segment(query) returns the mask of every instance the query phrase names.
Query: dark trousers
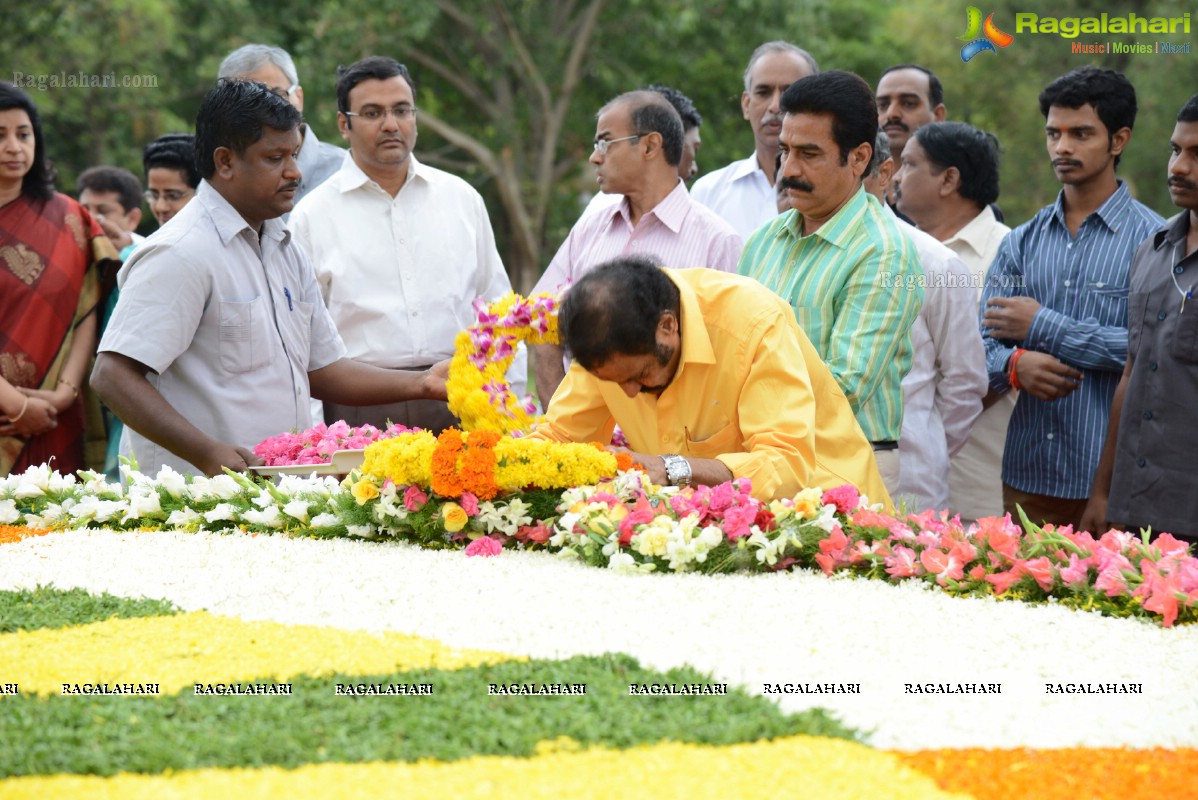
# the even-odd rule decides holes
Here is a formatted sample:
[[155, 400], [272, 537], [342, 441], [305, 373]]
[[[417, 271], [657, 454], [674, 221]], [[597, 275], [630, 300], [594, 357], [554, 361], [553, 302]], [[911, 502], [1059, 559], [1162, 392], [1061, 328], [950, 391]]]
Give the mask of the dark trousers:
[[1029, 493], [1014, 488], [1003, 483], [1003, 503], [1004, 511], [1009, 512], [1016, 523], [1020, 520], [1015, 505], [1021, 506], [1030, 521], [1037, 524], [1051, 523], [1057, 526], [1072, 525], [1077, 530], [1089, 498], [1072, 499]]

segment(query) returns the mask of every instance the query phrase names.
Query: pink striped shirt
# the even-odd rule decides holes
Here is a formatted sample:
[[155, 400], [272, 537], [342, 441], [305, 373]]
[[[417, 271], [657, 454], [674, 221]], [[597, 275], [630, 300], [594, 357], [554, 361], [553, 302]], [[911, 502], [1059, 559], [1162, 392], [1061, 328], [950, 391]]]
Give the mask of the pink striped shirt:
[[653, 209], [642, 216], [635, 228], [631, 224], [629, 207], [626, 197], [617, 205], [586, 215], [577, 222], [534, 288], [534, 293], [551, 292], [577, 280], [594, 266], [621, 255], [632, 254], [651, 256], [658, 265], [674, 268], [707, 267], [735, 274], [743, 243], [741, 237], [726, 221], [704, 206], [692, 200], [683, 181], [679, 179], [677, 186]]

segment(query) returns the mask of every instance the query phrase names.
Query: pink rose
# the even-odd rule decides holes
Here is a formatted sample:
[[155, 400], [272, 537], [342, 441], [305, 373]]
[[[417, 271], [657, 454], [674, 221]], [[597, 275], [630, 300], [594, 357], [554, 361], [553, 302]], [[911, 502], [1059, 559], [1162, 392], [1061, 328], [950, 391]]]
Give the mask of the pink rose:
[[469, 492], [463, 492], [459, 500], [459, 504], [468, 516], [472, 517], [477, 515], [479, 511], [478, 500], [476, 496]]
[[413, 484], [405, 488], [404, 497], [404, 504], [406, 509], [411, 512], [416, 512], [421, 510], [428, 501], [428, 495]]
[[471, 542], [465, 549], [466, 556], [484, 556], [489, 557], [499, 555], [502, 551], [502, 545], [496, 540], [490, 537], [485, 536]]

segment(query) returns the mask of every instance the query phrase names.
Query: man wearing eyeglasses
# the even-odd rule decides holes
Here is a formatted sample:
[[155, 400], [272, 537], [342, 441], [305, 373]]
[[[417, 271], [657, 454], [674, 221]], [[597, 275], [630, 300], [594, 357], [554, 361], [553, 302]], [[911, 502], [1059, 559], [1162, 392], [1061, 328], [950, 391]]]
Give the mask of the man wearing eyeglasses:
[[[511, 285], [500, 258], [486, 207], [479, 193], [462, 179], [420, 162], [412, 152], [417, 140], [415, 89], [407, 68], [388, 57], [369, 56], [341, 70], [337, 85], [338, 125], [351, 151], [338, 172], [296, 207], [289, 224], [298, 241], [311, 257], [324, 299], [352, 358], [389, 370], [420, 370], [453, 355], [456, 334], [474, 322], [474, 300], [494, 300], [511, 291]], [[382, 426], [390, 422], [438, 431], [458, 423], [444, 403], [416, 401], [369, 407], [325, 404], [325, 420]], [[508, 374], [515, 391], [522, 393], [527, 373], [527, 355], [521, 349]]]
[[[302, 114], [304, 97], [293, 60], [284, 49], [262, 44], [248, 44], [232, 52], [221, 62], [217, 78], [239, 79], [260, 82], [285, 99]], [[301, 174], [300, 185], [295, 198], [296, 203], [331, 176], [336, 173], [345, 157], [345, 150], [320, 140], [305, 122], [299, 127], [302, 140], [297, 162]]]
[[[649, 256], [659, 266], [678, 268], [706, 267], [734, 273], [743, 243], [737, 231], [714, 212], [693, 200], [677, 170], [684, 144], [683, 122], [674, 107], [658, 92], [642, 90], [619, 95], [598, 112], [591, 163], [595, 167], [597, 183], [603, 193], [623, 195], [622, 202], [608, 209], [584, 215], [575, 225], [535, 287], [534, 292], [561, 292], [597, 264], [625, 255]], [[537, 392], [545, 408], [565, 375], [561, 345], [542, 345], [534, 348]]]

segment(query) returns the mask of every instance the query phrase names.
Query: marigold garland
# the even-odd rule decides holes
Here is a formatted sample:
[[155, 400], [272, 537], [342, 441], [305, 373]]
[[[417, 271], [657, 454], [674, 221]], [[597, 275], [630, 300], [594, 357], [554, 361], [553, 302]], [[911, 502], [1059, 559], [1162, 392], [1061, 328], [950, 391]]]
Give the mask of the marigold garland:
[[405, 434], [370, 445], [367, 449], [361, 473], [381, 485], [388, 480], [397, 486], [429, 487], [440, 497], [457, 498], [468, 492], [482, 501], [533, 487], [544, 489], [561, 489], [593, 484], [616, 475], [618, 470], [632, 468], [631, 458], [624, 453], [620, 459], [597, 444], [558, 443], [506, 436], [493, 431], [478, 430], [466, 433], [450, 427], [434, 440], [429, 432]]
[[447, 386], [449, 409], [460, 419], [464, 431], [488, 430], [503, 433], [530, 431], [537, 420], [535, 404], [531, 396], [515, 397], [506, 376], [520, 342], [531, 344], [550, 344], [558, 342], [557, 313], [558, 300], [553, 295], [543, 294], [528, 298], [510, 292], [494, 303], [476, 302], [477, 322], [456, 336], [454, 356], [451, 361]]

